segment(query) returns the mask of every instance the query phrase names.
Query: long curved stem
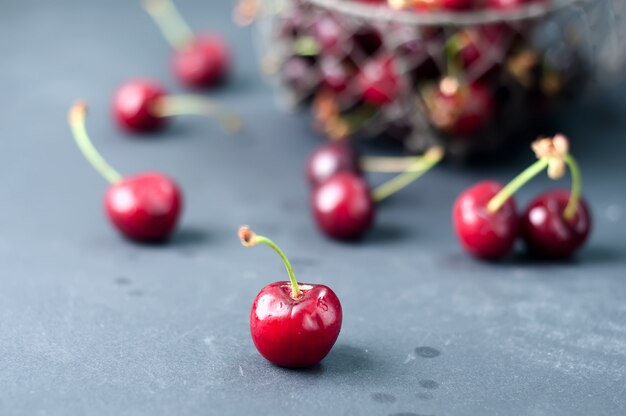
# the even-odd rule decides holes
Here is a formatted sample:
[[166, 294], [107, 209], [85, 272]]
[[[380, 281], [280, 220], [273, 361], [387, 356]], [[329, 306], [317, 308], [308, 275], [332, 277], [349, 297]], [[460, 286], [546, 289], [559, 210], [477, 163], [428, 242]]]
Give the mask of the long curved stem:
[[289, 278], [291, 286], [291, 295], [293, 299], [297, 299], [301, 294], [299, 286], [292, 267], [288, 259], [284, 253], [273, 241], [266, 237], [255, 234], [254, 232], [247, 227], [241, 227], [239, 230], [239, 237], [242, 244], [246, 247], [253, 247], [258, 244], [263, 244], [272, 248], [281, 258], [286, 268]]
[[512, 195], [520, 189], [524, 185], [542, 171], [547, 168], [550, 159], [546, 157], [538, 160], [522, 172], [510, 182], [489, 201], [487, 205], [487, 211], [492, 214], [498, 211]]
[[360, 166], [363, 171], [381, 173], [397, 173], [405, 170], [415, 163], [416, 159], [415, 157], [371, 157], [362, 157], [360, 161]]
[[84, 156], [90, 163], [109, 183], [113, 184], [119, 182], [123, 177], [114, 168], [110, 166], [93, 145], [86, 130], [85, 121], [85, 117], [87, 109], [87, 105], [83, 102], [78, 102], [70, 108], [69, 117], [69, 122], [73, 135], [78, 146]]
[[577, 212], [578, 204], [582, 191], [582, 176], [578, 165], [576, 161], [572, 156], [568, 154], [565, 159], [565, 162], [570, 170], [571, 180], [571, 187], [570, 198], [564, 212], [564, 218], [567, 220], [572, 220]]
[[164, 37], [173, 49], [179, 49], [185, 46], [194, 36], [192, 31], [174, 4], [171, 0], [142, 0], [142, 4], [144, 8], [153, 19], [159, 28]]
[[422, 156], [415, 158], [413, 163], [402, 173], [385, 183], [376, 188], [373, 192], [372, 197], [375, 202], [379, 202], [389, 197], [407, 186], [419, 178], [440, 162], [444, 155], [443, 149], [436, 147], [430, 149]]
[[162, 97], [157, 100], [151, 110], [154, 114], [160, 117], [165, 117], [190, 114], [215, 117], [225, 130], [230, 133], [234, 133], [241, 129], [242, 125], [241, 118], [237, 115], [227, 111], [216, 102], [203, 96], [188, 94], [182, 94], [180, 95], [171, 95]]

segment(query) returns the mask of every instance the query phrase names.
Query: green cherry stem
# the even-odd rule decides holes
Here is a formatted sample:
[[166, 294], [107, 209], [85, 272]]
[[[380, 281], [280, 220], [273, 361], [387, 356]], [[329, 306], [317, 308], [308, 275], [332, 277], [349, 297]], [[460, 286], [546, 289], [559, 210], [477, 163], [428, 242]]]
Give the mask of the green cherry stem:
[[571, 187], [570, 198], [564, 212], [564, 218], [567, 220], [572, 220], [577, 212], [578, 204], [582, 191], [582, 176], [577, 162], [569, 153], [565, 158], [565, 162], [569, 169], [572, 183]]
[[375, 202], [380, 202], [404, 188], [419, 178], [440, 162], [444, 155], [443, 149], [439, 147], [433, 147], [427, 151], [424, 155], [414, 158], [414, 161], [406, 168], [404, 172], [398, 175], [375, 189], [372, 194], [372, 197]]
[[213, 117], [215, 117], [221, 125], [223, 129], [230, 133], [234, 133], [240, 130], [243, 124], [239, 116], [227, 111], [216, 102], [203, 96], [188, 94], [180, 94], [161, 97], [156, 101], [150, 112], [159, 117], [167, 117], [180, 115], [191, 114]]
[[87, 110], [87, 105], [83, 102], [78, 102], [71, 107], [69, 114], [69, 122], [73, 135], [78, 146], [84, 156], [90, 163], [110, 184], [115, 184], [124, 178], [114, 168], [110, 166], [93, 145], [86, 130], [85, 122], [85, 118]]
[[263, 244], [272, 248], [281, 258], [286, 268], [289, 278], [291, 286], [291, 295], [293, 299], [299, 298], [301, 294], [300, 289], [291, 265], [288, 259], [284, 253], [273, 241], [266, 237], [255, 234], [249, 227], [243, 226], [239, 228], [238, 236], [241, 242], [244, 247], [253, 247], [259, 244]]
[[539, 159], [521, 173], [510, 182], [489, 201], [487, 205], [487, 211], [492, 214], [498, 211], [506, 202], [510, 197], [529, 181], [542, 171], [546, 169], [549, 163], [549, 157], [545, 157]]
[[142, 6], [152, 18], [159, 28], [164, 37], [173, 49], [179, 49], [185, 46], [194, 36], [192, 31], [174, 4], [171, 0], [142, 0]]

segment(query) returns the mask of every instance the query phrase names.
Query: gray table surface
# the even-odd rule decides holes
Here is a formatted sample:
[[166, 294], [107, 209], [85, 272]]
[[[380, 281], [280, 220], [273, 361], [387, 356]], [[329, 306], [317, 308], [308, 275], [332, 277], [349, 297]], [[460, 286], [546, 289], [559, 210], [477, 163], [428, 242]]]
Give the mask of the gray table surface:
[[[131, 138], [115, 130], [107, 111], [112, 90], [130, 76], [145, 75], [162, 80], [174, 91], [180, 91], [165, 65], [170, 53], [150, 20], [134, 1], [23, 1], [0, 2], [0, 175], [2, 182], [0, 217], [0, 415], [340, 414], [344, 415], [626, 415], [626, 198], [625, 187], [626, 85], [622, 84], [578, 103], [554, 121], [555, 127], [569, 134], [584, 171], [587, 196], [595, 213], [595, 230], [588, 247], [573, 261], [559, 264], [537, 263], [518, 256], [497, 266], [474, 261], [461, 252], [453, 236], [449, 219], [451, 202], [462, 189], [485, 176], [506, 180], [531, 160], [530, 152], [504, 165], [467, 169], [445, 165], [381, 207], [377, 228], [361, 244], [340, 244], [319, 235], [308, 213], [308, 192], [301, 173], [306, 154], [321, 141], [311, 132], [306, 116], [282, 113], [272, 104], [271, 93], [258, 74], [250, 33], [231, 24], [229, 1], [181, 1], [181, 7], [195, 28], [209, 27], [229, 38], [238, 67], [229, 87], [210, 93], [245, 116], [246, 130], [233, 138], [205, 119], [181, 117], [157, 137]], [[243, 222], [276, 239], [292, 258], [300, 280], [329, 284], [345, 306], [344, 326], [338, 342], [323, 364], [305, 372], [275, 368], [257, 354], [247, 331], [251, 300], [263, 285], [286, 277], [278, 258], [267, 249], [243, 250], [236, 239], [236, 229]], [[186, 192], [187, 205], [179, 232], [167, 246], [139, 246], [120, 239], [102, 216], [101, 201], [106, 185], [75, 149], [66, 122], [67, 106], [80, 96], [92, 105], [88, 126], [100, 151], [125, 174], [157, 168], [177, 178]], [[521, 203], [551, 184], [539, 178], [519, 194]]]

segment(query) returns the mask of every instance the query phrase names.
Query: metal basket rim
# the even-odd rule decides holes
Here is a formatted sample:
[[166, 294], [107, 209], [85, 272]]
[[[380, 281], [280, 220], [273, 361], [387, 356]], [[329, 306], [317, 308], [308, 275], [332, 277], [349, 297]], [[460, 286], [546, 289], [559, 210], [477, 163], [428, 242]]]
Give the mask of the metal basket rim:
[[456, 12], [439, 12], [419, 13], [408, 10], [396, 10], [386, 6], [366, 4], [348, 0], [306, 0], [304, 1], [321, 8], [358, 18], [383, 22], [393, 22], [405, 24], [427, 25], [464, 26], [521, 21], [538, 18], [560, 9], [577, 4], [587, 3], [592, 0], [553, 0], [527, 4], [511, 10], [487, 10]]

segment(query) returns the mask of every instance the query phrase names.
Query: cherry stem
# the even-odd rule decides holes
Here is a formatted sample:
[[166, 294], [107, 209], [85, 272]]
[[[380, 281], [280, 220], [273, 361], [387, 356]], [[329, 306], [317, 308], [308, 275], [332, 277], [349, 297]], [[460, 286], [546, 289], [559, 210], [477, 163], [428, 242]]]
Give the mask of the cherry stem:
[[415, 162], [415, 157], [363, 157], [360, 162], [360, 166], [364, 171], [378, 173], [397, 173], [405, 170]]
[[87, 110], [87, 105], [83, 102], [78, 102], [71, 107], [69, 114], [69, 122], [73, 135], [78, 146], [84, 156], [90, 163], [110, 184], [115, 184], [124, 178], [114, 168], [110, 166], [93, 145], [86, 130], [85, 122], [85, 118]]
[[152, 113], [159, 117], [166, 117], [180, 115], [191, 114], [215, 117], [222, 126], [223, 129], [230, 133], [234, 133], [241, 129], [242, 122], [239, 116], [224, 110], [218, 103], [203, 96], [187, 94], [179, 95], [167, 96], [159, 98], [151, 109]]
[[142, 0], [143, 7], [152, 18], [159, 28], [164, 37], [173, 49], [179, 49], [183, 47], [194, 37], [193, 32], [181, 15], [177, 8], [171, 0]]
[[565, 162], [569, 168], [572, 182], [570, 196], [568, 203], [564, 211], [564, 218], [567, 220], [572, 220], [577, 212], [579, 202], [582, 191], [582, 176], [577, 162], [569, 153], [565, 158]]
[[246, 247], [253, 247], [259, 244], [263, 244], [272, 248], [281, 258], [286, 268], [289, 278], [291, 286], [291, 295], [293, 299], [298, 299], [301, 294], [299, 286], [291, 265], [288, 259], [284, 253], [273, 241], [266, 237], [258, 235], [249, 228], [243, 225], [239, 230], [239, 238], [242, 244]]
[[545, 157], [539, 159], [526, 169], [511, 181], [490, 200], [487, 205], [487, 212], [492, 214], [498, 211], [506, 202], [510, 197], [529, 181], [545, 169], [546, 169], [549, 163], [549, 158]]
[[419, 178], [440, 162], [444, 155], [444, 150], [439, 147], [433, 147], [427, 151], [424, 155], [414, 158], [412, 163], [406, 168], [404, 172], [376, 188], [372, 193], [372, 197], [375, 202], [380, 202], [404, 188]]

